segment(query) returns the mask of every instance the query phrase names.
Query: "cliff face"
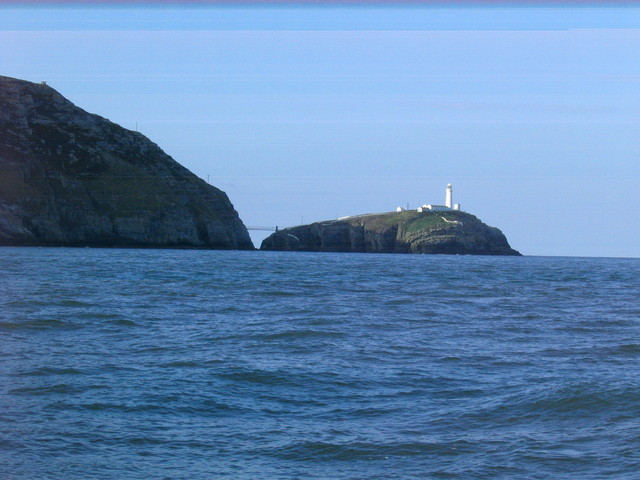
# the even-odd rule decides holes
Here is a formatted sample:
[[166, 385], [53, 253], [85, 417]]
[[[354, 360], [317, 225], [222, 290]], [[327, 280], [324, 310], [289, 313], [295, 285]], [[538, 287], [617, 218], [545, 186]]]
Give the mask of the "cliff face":
[[60, 245], [220, 248], [252, 249], [253, 245], [246, 229], [225, 193], [200, 179], [176, 162], [142, 134], [127, 130], [99, 116], [88, 113], [72, 104], [50, 87], [0, 76], [0, 245]]
[[444, 212], [424, 212], [406, 211], [406, 212], [364, 215], [284, 229], [271, 235], [262, 242], [261, 250], [268, 250], [393, 253], [505, 255], [521, 255], [510, 247], [506, 238], [498, 228], [488, 226], [471, 214], [458, 211]]

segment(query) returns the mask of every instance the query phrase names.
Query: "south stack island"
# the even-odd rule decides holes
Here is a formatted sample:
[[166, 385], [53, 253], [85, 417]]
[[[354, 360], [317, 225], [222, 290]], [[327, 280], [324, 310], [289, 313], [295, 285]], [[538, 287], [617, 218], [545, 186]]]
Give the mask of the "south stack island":
[[395, 211], [384, 213], [357, 215], [277, 230], [262, 242], [261, 250], [333, 252], [395, 253], [445, 254], [500, 255], [520, 256], [519, 252], [511, 248], [504, 234], [497, 228], [486, 225], [473, 215], [462, 211], [459, 204], [453, 204], [453, 187], [450, 183], [445, 189], [445, 205], [425, 204], [413, 210], [398, 207]]

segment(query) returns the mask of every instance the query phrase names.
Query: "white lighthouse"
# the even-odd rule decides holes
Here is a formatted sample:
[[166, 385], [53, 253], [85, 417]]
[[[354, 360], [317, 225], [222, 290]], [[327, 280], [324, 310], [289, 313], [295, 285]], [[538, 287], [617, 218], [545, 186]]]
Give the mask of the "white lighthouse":
[[[460, 210], [460, 204], [453, 204], [452, 193], [453, 189], [452, 184], [449, 183], [446, 188], [445, 205], [438, 205], [426, 204], [421, 206], [417, 208], [416, 212], [437, 211], [441, 212], [452, 211], [452, 210], [456, 211]], [[399, 206], [400, 209], [396, 211], [401, 211]]]

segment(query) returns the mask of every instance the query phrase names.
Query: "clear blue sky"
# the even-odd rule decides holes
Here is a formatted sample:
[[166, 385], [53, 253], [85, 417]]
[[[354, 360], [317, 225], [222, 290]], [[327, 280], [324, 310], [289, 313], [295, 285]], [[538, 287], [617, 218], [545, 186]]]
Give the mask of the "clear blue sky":
[[514, 248], [531, 255], [640, 256], [640, 7], [579, 8], [518, 7], [251, 7], [56, 7], [3, 7], [0, 19], [0, 74], [35, 81], [44, 80], [76, 104], [134, 130], [135, 126], [191, 171], [227, 192], [246, 224], [287, 226], [354, 214], [392, 210], [399, 205], [443, 202], [446, 183], [454, 183], [454, 201], [487, 223], [501, 228]]

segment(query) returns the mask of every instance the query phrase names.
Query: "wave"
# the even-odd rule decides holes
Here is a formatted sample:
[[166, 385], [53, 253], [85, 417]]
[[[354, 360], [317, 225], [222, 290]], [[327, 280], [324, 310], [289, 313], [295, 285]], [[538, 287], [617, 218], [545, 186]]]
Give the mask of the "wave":
[[41, 396], [55, 394], [75, 394], [85, 392], [89, 390], [108, 388], [106, 386], [97, 384], [85, 385], [57, 384], [53, 385], [50, 385], [38, 387], [22, 387], [9, 390], [8, 395], [29, 396]]
[[22, 320], [8, 321], [0, 321], [0, 329], [9, 330], [53, 330], [57, 329], [66, 330], [74, 330], [82, 328], [84, 326], [72, 321], [56, 319], [20, 319]]
[[37, 376], [60, 375], [83, 375], [87, 372], [74, 368], [62, 368], [46, 367], [42, 367], [34, 370], [29, 370], [14, 374], [17, 376]]
[[371, 460], [387, 459], [391, 457], [432, 456], [454, 456], [466, 454], [471, 450], [471, 443], [463, 440], [457, 440], [450, 442], [399, 442], [379, 443], [357, 442], [341, 443], [309, 441], [289, 444], [282, 447], [262, 450], [263, 453], [289, 460], [308, 462]]
[[263, 338], [269, 340], [290, 340], [309, 338], [328, 338], [343, 337], [347, 334], [345, 332], [317, 330], [290, 330], [286, 331], [268, 334], [264, 335]]
[[472, 413], [468, 414], [469, 418], [482, 421], [514, 422], [523, 422], [535, 419], [546, 421], [561, 419], [574, 420], [599, 418], [603, 417], [612, 418], [622, 415], [640, 415], [640, 391], [633, 385], [622, 386], [610, 385], [575, 384], [577, 385], [559, 385], [543, 388], [529, 389], [525, 392], [504, 396], [500, 399], [494, 398], [490, 400], [488, 405], [484, 406], [478, 400], [478, 408]]

